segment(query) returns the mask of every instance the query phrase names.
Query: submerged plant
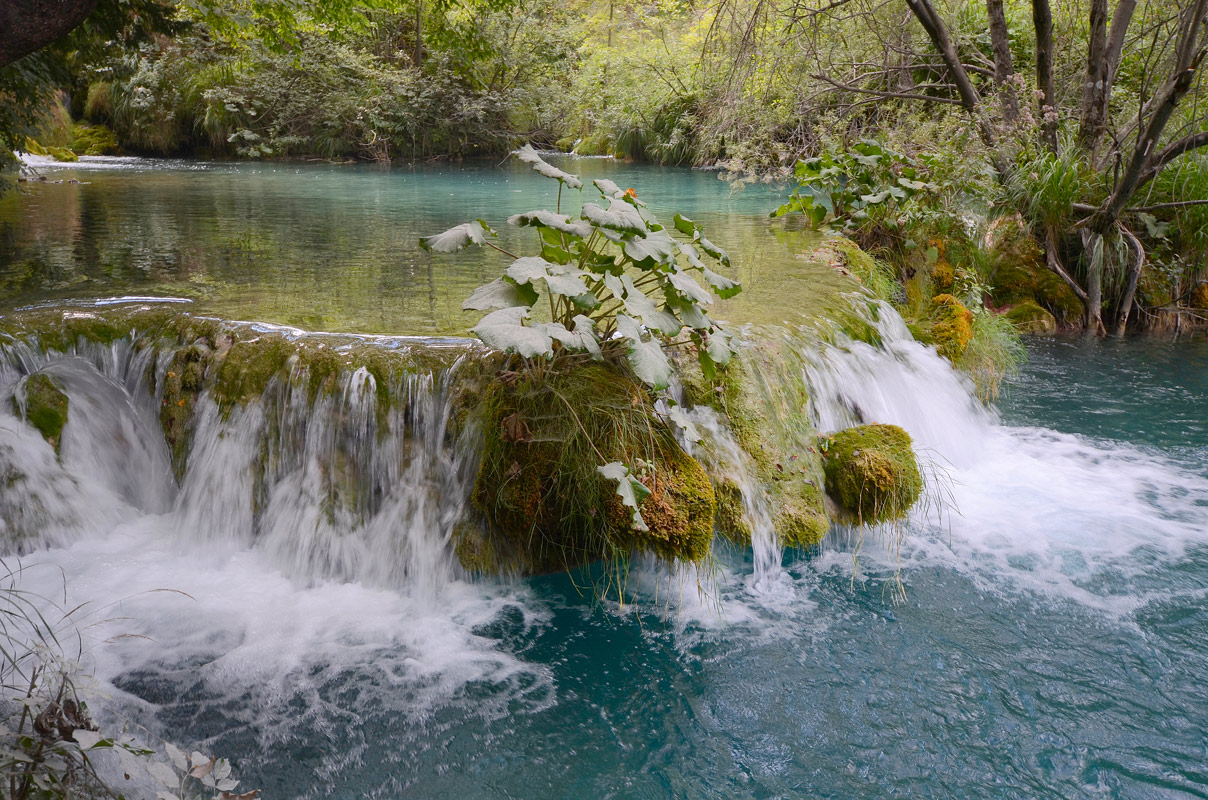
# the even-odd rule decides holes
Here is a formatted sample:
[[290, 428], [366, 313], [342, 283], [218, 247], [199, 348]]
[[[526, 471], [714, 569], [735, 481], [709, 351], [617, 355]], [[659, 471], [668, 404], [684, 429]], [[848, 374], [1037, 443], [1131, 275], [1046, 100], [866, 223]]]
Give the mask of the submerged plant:
[[[625, 367], [651, 391], [662, 392], [669, 387], [674, 370], [664, 348], [683, 347], [694, 350], [704, 375], [710, 380], [731, 360], [731, 336], [710, 319], [705, 308], [718, 296], [728, 299], [742, 290], [738, 283], [711, 269], [706, 260], [729, 267], [729, 256], [705, 237], [700, 225], [676, 213], [671, 230], [663, 226], [632, 189], [623, 190], [607, 178], [592, 181], [602, 200], [584, 203], [578, 219], [561, 213], [562, 189], [583, 190], [580, 179], [545, 162], [528, 144], [515, 154], [540, 174], [558, 182], [556, 211], [536, 210], [511, 216], [509, 225], [537, 228], [538, 255], [519, 256], [493, 242], [498, 234], [480, 219], [420, 240], [421, 247], [435, 253], [452, 253], [473, 245], [486, 245], [513, 259], [502, 276], [474, 291], [462, 308], [488, 312], [471, 331], [487, 345], [519, 357], [530, 374], [592, 361]], [[617, 495], [632, 512], [632, 526], [639, 531], [648, 529], [638, 509], [651, 490], [639, 477], [640, 467], [615, 460], [598, 466], [599, 474], [618, 483]], [[671, 397], [664, 395], [671, 423], [685, 426], [686, 421]], [[713, 292], [696, 280], [699, 275]]]

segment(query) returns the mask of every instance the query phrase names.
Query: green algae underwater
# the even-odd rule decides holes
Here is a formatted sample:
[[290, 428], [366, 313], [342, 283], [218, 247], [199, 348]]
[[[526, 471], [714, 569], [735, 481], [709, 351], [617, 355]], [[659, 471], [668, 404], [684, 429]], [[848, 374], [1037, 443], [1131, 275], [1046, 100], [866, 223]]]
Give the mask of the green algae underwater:
[[[429, 263], [407, 242], [467, 218], [500, 215], [500, 194], [525, 178], [506, 167], [384, 171], [277, 165], [88, 164], [78, 185], [48, 185], [0, 202], [6, 294], [13, 306], [56, 300], [56, 307], [22, 313], [77, 320], [110, 311], [58, 301], [121, 294], [189, 294], [194, 330], [172, 332], [179, 349], [138, 348], [118, 325], [109, 341], [6, 344], [0, 384], [7, 398], [26, 374], [44, 374], [68, 401], [57, 449], [7, 401], [0, 404], [0, 509], [7, 537], [25, 530], [26, 588], [52, 594], [64, 575], [74, 602], [121, 602], [121, 617], [87, 632], [85, 663], [108, 691], [100, 707], [172, 740], [230, 757], [244, 786], [275, 797], [884, 797], [1203, 797], [1208, 625], [1201, 603], [1208, 574], [1208, 349], [1202, 341], [1082, 344], [1039, 338], [1024, 373], [1006, 387], [995, 411], [980, 406], [966, 380], [913, 338], [890, 308], [864, 318], [866, 331], [796, 331], [800, 314], [838, 314], [800, 284], [845, 285], [833, 274], [794, 256], [802, 242], [762, 221], [765, 199], [728, 193], [713, 175], [591, 161], [583, 164], [709, 224], [710, 236], [732, 252], [746, 289], [722, 314], [762, 351], [748, 380], [781, 411], [733, 425], [732, 439], [792, 425], [805, 405], [809, 432], [891, 423], [906, 429], [921, 460], [924, 489], [947, 499], [922, 505], [893, 531], [832, 526], [819, 546], [782, 548], [773, 514], [730, 507], [750, 533], [715, 538], [708, 561], [680, 569], [642, 558], [629, 563], [624, 603], [593, 590], [597, 572], [514, 578], [469, 578], [452, 552], [453, 527], [474, 492], [476, 439], [457, 435], [459, 377], [475, 344], [448, 338], [468, 328], [459, 301], [497, 270], [475, 258], [451, 265]], [[245, 319], [230, 344], [260, 339], [267, 371], [288, 374], [290, 352], [315, 351], [305, 378], [254, 401], [268, 381], [248, 367], [223, 376], [221, 397], [196, 395], [196, 366], [225, 346], [206, 318]], [[761, 463], [739, 455], [709, 464], [739, 489], [792, 466], [788, 456]], [[165, 436], [175, 417], [149, 388], [151, 376], [196, 418], [183, 466]], [[725, 433], [718, 408], [735, 401], [722, 386], [697, 419], [704, 438]], [[907, 600], [887, 601], [885, 586], [900, 574]], [[377, 349], [405, 368], [385, 369], [363, 354]]]

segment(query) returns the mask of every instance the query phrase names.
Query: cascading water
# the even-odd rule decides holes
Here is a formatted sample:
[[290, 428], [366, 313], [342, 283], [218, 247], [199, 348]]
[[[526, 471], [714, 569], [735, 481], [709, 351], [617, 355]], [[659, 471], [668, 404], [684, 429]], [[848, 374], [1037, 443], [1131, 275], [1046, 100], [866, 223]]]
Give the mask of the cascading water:
[[[459, 366], [399, 369], [388, 376], [356, 368], [314, 393], [300, 362], [249, 405], [225, 404], [208, 388], [198, 395], [187, 461], [177, 482], [162, 426], [164, 377], [179, 363], [128, 338], [56, 349], [13, 343], [0, 360], [0, 517], [32, 567], [22, 580], [29, 589], [97, 605], [83, 636], [83, 661], [112, 691], [99, 706], [234, 759], [246, 783], [282, 797], [345, 796], [874, 796], [908, 794], [1076, 797], [1200, 795], [1205, 664], [1184, 643], [1202, 629], [1203, 564], [1208, 563], [1208, 479], [1156, 451], [1034, 427], [1009, 427], [975, 401], [967, 383], [931, 350], [914, 342], [890, 308], [872, 320], [881, 345], [779, 329], [751, 330], [747, 336], [777, 338], [782, 372], [757, 376], [770, 392], [790, 372], [804, 377], [814, 424], [823, 432], [870, 421], [900, 424], [930, 459], [953, 508], [941, 520], [924, 510], [907, 522], [903, 572], [908, 601], [892, 608], [874, 584], [852, 583], [850, 545], [838, 535], [814, 555], [783, 554], [746, 456], [712, 411], [691, 412], [710, 469], [739, 485], [754, 539], [750, 555], [719, 548], [711, 580], [689, 575], [717, 596], [667, 609], [637, 574], [631, 584], [637, 616], [578, 595], [568, 578], [469, 582], [455, 565], [448, 542], [473, 481], [474, 438], [449, 435]], [[71, 405], [58, 452], [14, 412], [10, 399], [37, 372], [55, 378]]]

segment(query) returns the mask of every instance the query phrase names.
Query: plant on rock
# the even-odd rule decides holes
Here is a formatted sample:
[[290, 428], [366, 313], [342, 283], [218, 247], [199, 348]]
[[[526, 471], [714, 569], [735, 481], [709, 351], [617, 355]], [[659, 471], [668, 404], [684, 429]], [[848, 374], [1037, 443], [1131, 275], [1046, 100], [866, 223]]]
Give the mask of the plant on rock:
[[[636, 378], [648, 393], [652, 406], [656, 397], [667, 409], [661, 424], [685, 424], [684, 417], [666, 391], [674, 371], [664, 348], [691, 348], [709, 380], [731, 360], [731, 335], [713, 323], [706, 310], [716, 295], [726, 299], [740, 292], [740, 285], [709, 266], [729, 266], [729, 256], [705, 237], [700, 225], [676, 213], [671, 229], [661, 224], [632, 189], [624, 190], [606, 178], [592, 181], [602, 199], [584, 204], [578, 218], [560, 212], [563, 189], [583, 190], [579, 178], [548, 164], [527, 144], [515, 154], [540, 174], [559, 183], [556, 210], [536, 210], [509, 217], [509, 225], [536, 228], [538, 252], [522, 257], [496, 244], [497, 233], [480, 219], [420, 240], [421, 247], [435, 253], [453, 253], [474, 244], [491, 247], [513, 259], [501, 277], [475, 290], [462, 307], [487, 313], [472, 330], [485, 344], [521, 358], [524, 382], [595, 361]], [[630, 512], [632, 530], [647, 531], [641, 508], [668, 476], [649, 476], [649, 465], [613, 460], [599, 465], [594, 472], [616, 485], [616, 496]], [[688, 548], [697, 557], [699, 547]]]

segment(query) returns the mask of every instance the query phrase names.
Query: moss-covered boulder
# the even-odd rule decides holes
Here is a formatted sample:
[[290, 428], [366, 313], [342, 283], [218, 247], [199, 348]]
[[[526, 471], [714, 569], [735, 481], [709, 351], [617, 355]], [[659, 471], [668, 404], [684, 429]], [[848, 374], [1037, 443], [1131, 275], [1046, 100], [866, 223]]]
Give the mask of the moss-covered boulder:
[[931, 338], [941, 355], [955, 362], [965, 352], [973, 335], [973, 314], [957, 298], [948, 294], [940, 294], [931, 299], [931, 324], [929, 328]]
[[1030, 335], [1050, 335], [1056, 333], [1058, 326], [1056, 319], [1053, 314], [1033, 301], [1028, 300], [1020, 303], [1007, 310], [1006, 316], [1020, 333]]
[[62, 431], [68, 419], [68, 399], [61, 387], [54, 379], [44, 374], [39, 373], [26, 377], [22, 390], [24, 394], [24, 409], [15, 395], [12, 402], [15, 412], [36, 428], [56, 452], [60, 451]]
[[845, 429], [830, 437], [824, 457], [826, 490], [839, 508], [861, 523], [872, 524], [903, 518], [917, 500], [923, 488], [923, 482], [909, 434], [899, 426], [875, 424]]
[[[479, 415], [484, 442], [483, 454], [472, 497], [475, 508], [489, 523], [491, 541], [477, 541], [463, 530], [455, 550], [467, 569], [481, 569], [485, 553], [502, 568], [529, 574], [565, 571], [594, 561], [624, 559], [634, 550], [653, 553], [666, 560], [700, 561], [708, 553], [713, 534], [716, 505], [713, 487], [702, 466], [679, 447], [669, 427], [655, 414], [651, 397], [636, 379], [616, 366], [589, 363], [538, 376], [506, 371], [483, 393]], [[600, 465], [613, 460], [627, 464], [650, 493], [638, 506], [647, 530], [639, 530], [617, 494], [616, 483], [597, 472]]]

